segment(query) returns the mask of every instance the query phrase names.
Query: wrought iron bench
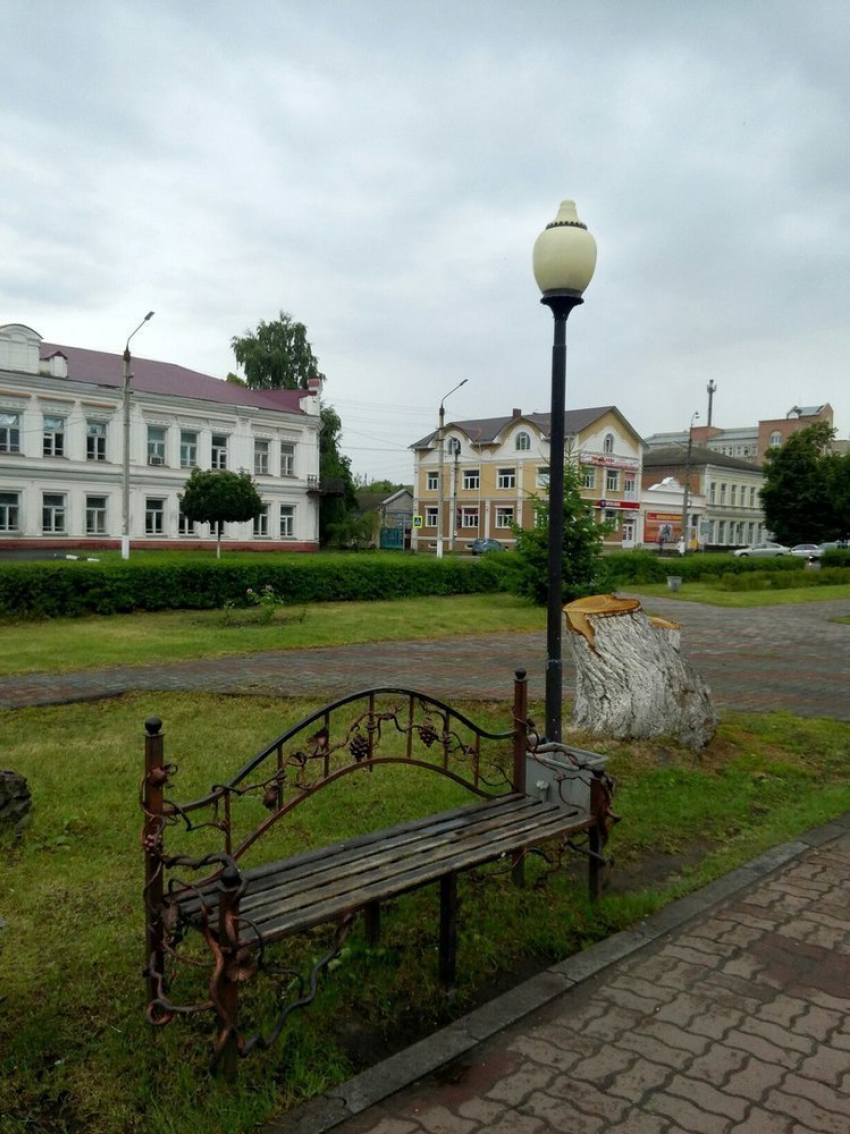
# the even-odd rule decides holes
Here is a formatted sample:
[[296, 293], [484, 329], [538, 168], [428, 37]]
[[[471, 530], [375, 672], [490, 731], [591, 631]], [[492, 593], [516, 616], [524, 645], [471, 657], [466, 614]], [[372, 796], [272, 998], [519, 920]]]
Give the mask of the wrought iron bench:
[[[162, 1026], [177, 1016], [210, 1009], [216, 1015], [218, 1029], [211, 1065], [220, 1064], [226, 1078], [235, 1078], [237, 1059], [258, 1046], [267, 1047], [278, 1037], [291, 1011], [314, 1000], [319, 972], [337, 956], [358, 912], [363, 912], [369, 944], [377, 942], [381, 903], [435, 881], [440, 887], [439, 976], [447, 987], [454, 983], [457, 945], [457, 874], [506, 857], [517, 885], [522, 883], [525, 854], [554, 839], [557, 862], [567, 848], [588, 854], [590, 896], [598, 895], [608, 831], [615, 819], [610, 807], [613, 785], [595, 756], [567, 746], [539, 743], [528, 720], [525, 672], [515, 672], [512, 727], [498, 734], [484, 729], [444, 703], [419, 692], [395, 688], [370, 689], [327, 705], [272, 741], [227, 782], [215, 784], [206, 796], [183, 804], [172, 801], [169, 790], [177, 767], [165, 764], [161, 721], [153, 716], [146, 721], [146, 768], [141, 790], [144, 831], [148, 1020]], [[352, 774], [371, 773], [390, 765], [412, 766], [443, 777], [469, 791], [476, 801], [327, 846], [282, 856], [273, 843], [288, 825], [279, 822], [322, 789]], [[295, 978], [296, 993], [282, 1009], [270, 1034], [244, 1035], [239, 1026], [238, 984], [265, 967], [267, 946], [320, 925], [336, 926], [333, 944], [305, 979]], [[177, 1004], [173, 978], [193, 930], [199, 932], [213, 956], [208, 998], [197, 1004]], [[220, 844], [196, 857], [165, 850], [166, 829], [170, 840], [196, 833], [205, 851], [213, 839]]]

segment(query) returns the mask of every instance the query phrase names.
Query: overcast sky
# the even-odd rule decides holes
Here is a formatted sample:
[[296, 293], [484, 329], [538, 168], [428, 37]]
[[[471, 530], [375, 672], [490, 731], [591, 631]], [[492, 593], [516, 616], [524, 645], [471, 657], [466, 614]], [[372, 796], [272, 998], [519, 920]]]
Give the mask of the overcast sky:
[[715, 380], [714, 423], [732, 428], [783, 415], [793, 406], [831, 402], [840, 438], [850, 432], [850, 3], [840, 0], [249, 0], [233, 1], [0, 0], [3, 65], [0, 89], [0, 321], [31, 325], [48, 341], [121, 353], [127, 336], [150, 308], [157, 313], [133, 341], [134, 353], [223, 377], [236, 368], [229, 340], [284, 310], [304, 323], [344, 428], [343, 446], [357, 474], [411, 480], [410, 444], [435, 427], [440, 399], [465, 377], [469, 382], [446, 402], [447, 419], [548, 410], [552, 324], [531, 275], [531, 246], [563, 198], [573, 198], [598, 244], [597, 272], [568, 327], [567, 408], [615, 404], [641, 435], [686, 428], [695, 410], [706, 420], [708, 380]]

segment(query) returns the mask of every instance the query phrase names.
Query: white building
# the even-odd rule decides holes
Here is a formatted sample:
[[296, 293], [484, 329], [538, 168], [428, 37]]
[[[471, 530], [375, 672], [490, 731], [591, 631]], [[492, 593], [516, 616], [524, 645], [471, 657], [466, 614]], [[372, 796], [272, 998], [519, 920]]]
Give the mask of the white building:
[[231, 549], [315, 551], [319, 545], [319, 381], [306, 391], [252, 390], [171, 364], [133, 358], [129, 397], [125, 403], [124, 362], [121, 355], [45, 343], [37, 332], [22, 324], [0, 325], [0, 550], [40, 546], [65, 550], [119, 547], [124, 523], [125, 425], [129, 419], [129, 537], [135, 548], [196, 548], [215, 540], [207, 525], [192, 525], [180, 514], [179, 495], [193, 467], [251, 472], [266, 508], [255, 522], [225, 525], [222, 546]]

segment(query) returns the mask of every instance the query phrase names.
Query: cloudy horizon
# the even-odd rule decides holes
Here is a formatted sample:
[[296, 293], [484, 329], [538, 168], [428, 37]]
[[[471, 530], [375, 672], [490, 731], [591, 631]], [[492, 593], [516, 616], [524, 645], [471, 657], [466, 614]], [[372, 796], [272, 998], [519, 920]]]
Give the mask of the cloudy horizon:
[[567, 408], [614, 404], [640, 434], [686, 429], [695, 410], [705, 422], [708, 381], [715, 382], [714, 423], [731, 429], [785, 414], [795, 405], [832, 404], [840, 438], [850, 435], [847, 298], [850, 75], [846, 64], [850, 7], [827, 0], [800, 5], [783, 0], [601, 0], [592, 6], [568, 0], [430, 0], [402, 5], [385, 0], [340, 0], [186, 4], [153, 0], [136, 5], [0, 0], [0, 29], [6, 49], [0, 126], [5, 162], [0, 187], [0, 323], [25, 322], [49, 341], [117, 353], [147, 310], [157, 313], [134, 340], [134, 353], [222, 377], [236, 368], [229, 340], [285, 311], [304, 324], [343, 427], [343, 448], [359, 475], [409, 482], [413, 473], [409, 445], [435, 428], [440, 398], [467, 378], [446, 404], [447, 420], [549, 410], [551, 323], [531, 274], [531, 246], [564, 197], [574, 198], [600, 249], [596, 274], [568, 327]]

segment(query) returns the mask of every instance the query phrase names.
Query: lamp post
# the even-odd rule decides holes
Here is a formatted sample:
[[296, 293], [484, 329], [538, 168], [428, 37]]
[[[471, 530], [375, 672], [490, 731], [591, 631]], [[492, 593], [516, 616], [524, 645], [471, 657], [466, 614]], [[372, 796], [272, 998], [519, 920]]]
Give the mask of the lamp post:
[[692, 415], [689, 425], [684, 477], [682, 517], [681, 524], [682, 555], [688, 550], [689, 542], [688, 508], [689, 502], [689, 483], [692, 449], [692, 432], [694, 423], [699, 417], [699, 412], [695, 411]]
[[123, 437], [122, 503], [122, 522], [121, 559], [128, 560], [130, 553], [130, 452], [131, 362], [130, 341], [143, 325], [153, 317], [154, 312], [150, 311], [128, 337], [123, 354], [124, 374]]
[[443, 436], [445, 411], [444, 404], [449, 396], [464, 385], [469, 379], [464, 379], [441, 398], [439, 410], [438, 445], [438, 457], [439, 461], [438, 484], [439, 495], [438, 500], [438, 524], [436, 558], [443, 558], [443, 539], [445, 495], [444, 484], [444, 440]]
[[583, 293], [592, 279], [596, 263], [596, 242], [578, 217], [574, 201], [564, 200], [556, 217], [537, 238], [533, 254], [534, 275], [542, 294], [541, 303], [549, 307], [554, 317], [554, 338], [552, 356], [549, 493], [547, 638], [547, 657], [545, 681], [546, 715], [546, 739], [560, 742], [562, 718], [562, 641], [564, 497], [566, 342], [566, 323], [571, 311], [583, 302]]

